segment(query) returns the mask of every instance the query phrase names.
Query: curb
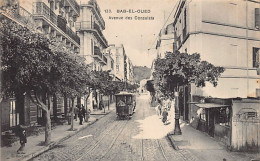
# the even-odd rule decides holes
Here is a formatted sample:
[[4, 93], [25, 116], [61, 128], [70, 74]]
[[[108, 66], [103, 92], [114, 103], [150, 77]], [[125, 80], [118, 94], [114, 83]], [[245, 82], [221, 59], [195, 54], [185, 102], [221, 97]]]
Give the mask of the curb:
[[171, 144], [174, 150], [179, 150], [179, 148], [176, 144], [175, 146], [175, 141], [172, 137], [171, 135], [173, 134], [167, 134], [167, 137]]
[[97, 115], [106, 115], [110, 113], [110, 111], [111, 113], [113, 109], [111, 110], [110, 110], [105, 113], [93, 113], [89, 114], [94, 116]]
[[18, 160], [21, 161], [27, 161], [34, 158], [39, 155], [47, 151], [52, 148], [56, 145], [65, 140], [75, 135], [79, 132], [85, 129], [89, 126], [93, 124], [99, 120], [99, 119], [96, 118], [95, 120], [91, 122], [87, 125], [84, 127], [83, 127], [76, 131], [60, 139], [49, 144], [49, 145], [42, 148], [36, 152], [29, 154], [25, 156]]

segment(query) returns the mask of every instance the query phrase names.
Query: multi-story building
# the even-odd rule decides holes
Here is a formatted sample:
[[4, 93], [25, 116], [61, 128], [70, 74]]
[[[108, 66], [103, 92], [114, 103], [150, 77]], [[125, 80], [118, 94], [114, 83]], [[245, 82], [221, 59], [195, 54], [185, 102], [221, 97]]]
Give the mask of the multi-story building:
[[[80, 40], [75, 31], [75, 22], [80, 13], [80, 8], [78, 4], [75, 0], [64, 0], [60, 1], [54, 0], [44, 0], [20, 1], [18, 0], [7, 6], [2, 6], [0, 10], [0, 17], [6, 19], [11, 22], [13, 21], [20, 25], [24, 26], [28, 26], [32, 27], [49, 38], [56, 38], [61, 41], [68, 50], [74, 53], [79, 53]], [[30, 125], [39, 123], [43, 118], [42, 114], [42, 110], [33, 103], [29, 99], [26, 94], [23, 100], [16, 100], [16, 98], [12, 98], [5, 100], [1, 101], [1, 124], [2, 130], [7, 130], [12, 127], [20, 123]], [[64, 105], [64, 99], [58, 97], [56, 102], [56, 96], [50, 104], [50, 107], [53, 108], [53, 103], [57, 104], [57, 108], [55, 111], [51, 111], [51, 114], [61, 114], [65, 112]], [[8, 4], [12, 1], [7, 1]]]
[[[183, 0], [179, 0], [174, 16], [173, 26], [176, 40], [175, 45], [176, 49], [183, 53], [200, 53], [201, 60], [205, 60], [217, 66], [221, 66], [225, 68], [225, 72], [221, 74], [217, 87], [207, 83], [205, 88], [198, 88], [193, 85], [189, 88], [184, 88], [180, 108], [180, 114], [185, 120], [189, 120], [196, 128], [206, 132], [210, 135], [220, 139], [231, 149], [240, 150], [247, 150], [254, 149], [259, 147], [259, 115], [259, 93], [260, 89], [259, 74], [260, 24], [260, 4], [259, 0], [227, 0], [199, 1], [193, 0], [189, 1]], [[194, 119], [200, 120], [194, 123]], [[252, 97], [255, 99], [247, 99]]]
[[111, 54], [115, 62], [115, 68], [114, 72], [115, 71], [114, 75], [121, 81], [126, 81], [127, 79], [127, 54], [126, 56], [125, 50], [123, 44], [119, 45], [113, 45], [115, 44], [111, 45], [110, 44], [109, 49]]
[[127, 58], [127, 82], [131, 84], [132, 84], [136, 83], [134, 81], [134, 77], [133, 66], [132, 62], [128, 56]]
[[163, 58], [165, 57], [165, 53], [168, 52], [173, 52], [174, 35], [174, 30], [173, 25], [172, 23], [168, 25], [160, 31], [157, 42], [156, 46], [157, 54], [158, 57]]
[[224, 67], [225, 71], [219, 79], [217, 89], [210, 85], [203, 89], [193, 88], [193, 94], [222, 98], [239, 97], [254, 97], [259, 96], [260, 85], [259, 78], [259, 50], [260, 46], [259, 13], [259, 1], [226, 0], [208, 1], [189, 1], [181, 0], [174, 15], [174, 19], [173, 26], [176, 33], [177, 48], [180, 52], [195, 53], [195, 52], [200, 53], [202, 60], [206, 60], [215, 65]]
[[[107, 41], [102, 32], [105, 28], [105, 22], [102, 17], [99, 6], [98, 5], [96, 1], [97, 0], [90, 0], [86, 1], [83, 0], [79, 1], [80, 7], [80, 16], [76, 23], [76, 28], [79, 34], [81, 44], [80, 47], [80, 55], [84, 57], [87, 64], [91, 65], [92, 70], [97, 71], [102, 71], [102, 68], [107, 65], [108, 61], [106, 54], [105, 56], [106, 49], [108, 45]], [[94, 90], [90, 95], [87, 102], [86, 103], [84, 99], [81, 99], [81, 104], [87, 105], [92, 111], [94, 108], [98, 108], [98, 103], [99, 103], [102, 96], [101, 96], [97, 90]]]
[[107, 59], [105, 55], [105, 50], [108, 46], [108, 45], [107, 41], [102, 32], [105, 28], [105, 22], [102, 17], [100, 12], [100, 8], [95, 0], [83, 1], [83, 0], [79, 2], [80, 4], [80, 17], [76, 23], [76, 28], [79, 33], [81, 45], [80, 48], [80, 55], [81, 55], [86, 58], [86, 63], [92, 65], [92, 70], [96, 70], [98, 71], [102, 70], [102, 67], [107, 64]]

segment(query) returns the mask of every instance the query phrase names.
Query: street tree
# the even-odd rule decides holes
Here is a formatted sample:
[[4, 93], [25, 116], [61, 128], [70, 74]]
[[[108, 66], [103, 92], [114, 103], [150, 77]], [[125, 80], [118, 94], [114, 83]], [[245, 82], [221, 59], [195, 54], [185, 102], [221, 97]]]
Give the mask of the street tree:
[[81, 69], [77, 65], [76, 59], [72, 55], [72, 54], [66, 51], [59, 42], [53, 39], [51, 40], [36, 31], [30, 30], [27, 27], [21, 26], [13, 22], [9, 22], [3, 20], [0, 25], [2, 45], [3, 52], [1, 61], [2, 61], [2, 87], [1, 95], [8, 97], [13, 95], [18, 96], [27, 93], [33, 102], [45, 112], [45, 144], [48, 145], [51, 140], [51, 130], [50, 109], [43, 99], [45, 97], [50, 100], [50, 96], [60, 92], [73, 95], [78, 93], [80, 88], [79, 86], [83, 83], [82, 74], [77, 71], [75, 75], [75, 69]]
[[178, 97], [181, 87], [186, 86], [193, 83], [198, 87], [204, 87], [206, 81], [210, 82], [215, 88], [217, 85], [217, 81], [220, 76], [224, 71], [224, 67], [216, 67], [212, 64], [206, 61], [201, 61], [200, 54], [196, 53], [191, 54], [185, 53], [181, 53], [177, 51], [173, 53], [167, 51], [165, 58], [157, 58], [155, 62], [155, 66], [153, 74], [154, 79], [155, 89], [161, 92], [164, 96], [173, 97], [173, 92], [175, 97], [175, 113], [177, 114], [175, 117], [175, 127], [174, 134], [181, 134], [179, 123], [179, 102]]

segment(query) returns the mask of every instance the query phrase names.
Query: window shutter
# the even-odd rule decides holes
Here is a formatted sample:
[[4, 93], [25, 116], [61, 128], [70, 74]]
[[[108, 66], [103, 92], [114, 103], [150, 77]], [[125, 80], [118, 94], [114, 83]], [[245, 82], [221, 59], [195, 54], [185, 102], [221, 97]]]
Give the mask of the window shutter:
[[255, 28], [260, 29], [260, 8], [255, 8]]

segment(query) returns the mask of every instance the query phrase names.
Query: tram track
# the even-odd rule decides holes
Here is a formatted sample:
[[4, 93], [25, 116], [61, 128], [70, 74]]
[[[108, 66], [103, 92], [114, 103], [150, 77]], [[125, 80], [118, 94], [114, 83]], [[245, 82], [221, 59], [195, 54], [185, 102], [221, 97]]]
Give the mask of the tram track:
[[[85, 152], [84, 153], [84, 155], [83, 155], [75, 161], [78, 161], [82, 159], [86, 156], [88, 155], [98, 147], [105, 137], [108, 134], [112, 131], [116, 129], [113, 128], [116, 126], [113, 127], [105, 132], [103, 136], [98, 140], [97, 141], [94, 145]], [[109, 154], [110, 149], [111, 150], [117, 139], [123, 131], [124, 130], [126, 126], [129, 121], [130, 120], [125, 121], [119, 121], [121, 122], [125, 122], [122, 124], [123, 125], [118, 128], [121, 129], [120, 131], [113, 140], [109, 146], [108, 151], [106, 151], [104, 155], [98, 160], [100, 160], [105, 157], [108, 152]], [[84, 151], [84, 149], [86, 148], [84, 148], [80, 151]]]
[[[97, 140], [95, 140], [96, 142], [93, 146], [89, 147], [87, 151], [83, 153], [85, 154], [80, 157], [81, 158], [76, 159], [76, 161], [78, 161], [82, 159], [84, 157], [88, 155], [94, 150], [98, 147], [98, 144], [99, 146], [102, 140], [103, 142], [103, 139], [112, 131], [116, 129], [114, 128], [118, 128], [117, 125], [119, 124], [115, 125], [110, 128], [104, 133], [103, 134], [101, 138]], [[118, 127], [124, 129], [126, 124], [121, 124], [123, 125], [122, 126]], [[88, 147], [86, 145], [85, 147], [80, 150], [83, 151]], [[118, 123], [120, 124], [120, 123], [124, 121], [119, 121]], [[119, 136], [118, 134], [117, 138]], [[90, 145], [92, 143], [91, 141]], [[78, 155], [80, 153], [79, 151]]]
[[102, 159], [110, 152], [114, 145], [116, 141], [120, 135], [124, 130], [125, 129], [127, 124], [128, 124], [129, 120], [130, 119], [128, 119], [125, 124], [124, 126], [113, 140], [110, 145], [108, 149], [105, 153], [105, 155], [104, 153], [100, 159], [101, 160]]
[[[165, 161], [169, 161], [166, 156], [165, 153], [165, 152], [162, 145], [161, 144], [159, 139], [156, 139], [156, 141], [158, 149], [160, 152]], [[145, 161], [144, 148], [144, 137], [142, 132], [141, 147], [141, 161]], [[144, 107], [142, 111], [143, 117], [144, 120], [146, 116], [145, 115], [145, 109]], [[151, 110], [148, 110], [149, 115], [151, 115], [150, 112], [151, 114]]]
[[165, 160], [168, 161], [167, 156], [166, 158], [165, 152], [159, 140], [160, 139], [157, 139], [157, 143], [160, 150]]

